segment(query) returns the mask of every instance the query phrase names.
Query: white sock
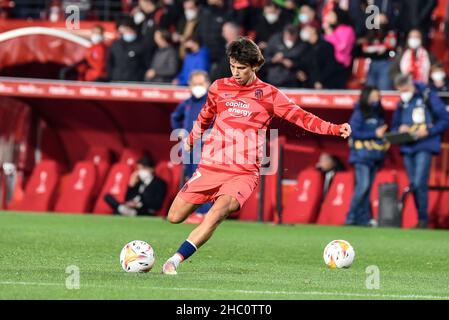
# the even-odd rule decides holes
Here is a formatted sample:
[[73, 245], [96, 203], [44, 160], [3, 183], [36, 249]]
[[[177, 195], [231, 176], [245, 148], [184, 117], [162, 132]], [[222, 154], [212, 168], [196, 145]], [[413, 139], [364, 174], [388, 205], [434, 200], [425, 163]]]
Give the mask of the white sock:
[[177, 253], [173, 255], [169, 260], [173, 262], [174, 263], [176, 268], [178, 268], [179, 264], [181, 263], [183, 259], [181, 255]]

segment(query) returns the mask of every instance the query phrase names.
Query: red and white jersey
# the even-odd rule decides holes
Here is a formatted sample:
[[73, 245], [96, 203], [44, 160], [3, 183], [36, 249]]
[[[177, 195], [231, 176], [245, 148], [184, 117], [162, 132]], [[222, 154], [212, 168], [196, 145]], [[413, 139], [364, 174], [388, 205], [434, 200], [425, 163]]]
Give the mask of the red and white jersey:
[[217, 80], [210, 86], [207, 100], [197, 119], [189, 136], [188, 141], [191, 146], [202, 136], [212, 123], [214, 123], [210, 133], [206, 136], [199, 166], [218, 171], [228, 171], [234, 173], [258, 172], [261, 165], [262, 147], [265, 142], [265, 135], [267, 127], [274, 116], [278, 116], [307, 130], [319, 134], [340, 135], [340, 126], [322, 120], [316, 116], [304, 110], [298, 106], [277, 88], [258, 79], [248, 86], [242, 86], [231, 77]]

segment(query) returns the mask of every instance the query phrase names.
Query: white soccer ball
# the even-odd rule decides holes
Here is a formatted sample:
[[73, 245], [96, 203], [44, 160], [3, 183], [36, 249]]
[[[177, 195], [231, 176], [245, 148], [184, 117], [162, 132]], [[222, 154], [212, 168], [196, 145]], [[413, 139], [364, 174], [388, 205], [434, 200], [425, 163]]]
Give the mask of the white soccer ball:
[[147, 242], [138, 240], [134, 240], [125, 245], [121, 251], [120, 258], [120, 263], [123, 269], [127, 272], [149, 272], [152, 268], [155, 262], [155, 254], [153, 248]]
[[332, 269], [337, 268], [349, 268], [352, 264], [355, 256], [355, 252], [351, 244], [344, 240], [333, 240], [325, 247], [323, 255], [324, 261], [327, 266]]

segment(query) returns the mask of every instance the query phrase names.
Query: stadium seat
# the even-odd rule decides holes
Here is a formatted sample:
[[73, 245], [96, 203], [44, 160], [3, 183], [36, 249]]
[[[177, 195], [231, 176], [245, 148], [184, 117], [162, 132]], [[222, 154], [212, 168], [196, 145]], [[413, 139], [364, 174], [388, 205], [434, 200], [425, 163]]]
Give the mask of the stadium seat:
[[97, 176], [96, 183], [92, 191], [95, 198], [99, 194], [104, 183], [108, 172], [110, 168], [111, 164], [111, 153], [109, 149], [102, 147], [92, 147], [89, 151], [86, 157], [85, 156], [85, 160], [90, 161], [94, 164], [96, 168], [96, 172]]
[[397, 170], [392, 170], [384, 169], [379, 171], [376, 175], [372, 188], [370, 197], [371, 207], [374, 220], [378, 218], [379, 200], [379, 194], [378, 190], [380, 185], [386, 183], [392, 183], [397, 182]]
[[34, 167], [32, 174], [26, 186], [24, 196], [21, 202], [17, 205], [16, 209], [26, 211], [48, 211], [52, 210], [54, 204], [56, 191], [59, 179], [59, 168], [57, 163], [52, 160], [43, 160]]
[[74, 169], [70, 175], [69, 174], [68, 184], [59, 196], [55, 206], [55, 212], [72, 213], [84, 213], [90, 211], [92, 207], [93, 192], [96, 182], [97, 175], [95, 165], [91, 162], [83, 161], [76, 164]]
[[347, 84], [347, 88], [350, 89], [361, 89], [363, 86], [366, 80], [369, 69], [370, 63], [371, 63], [371, 59], [362, 57], [358, 57], [354, 58], [352, 69], [352, 73], [350, 79]]
[[297, 180], [297, 190], [286, 202], [282, 212], [282, 222], [286, 224], [305, 223], [314, 223], [317, 217], [321, 201], [323, 186], [323, 179], [321, 173], [317, 170], [310, 168], [299, 173]]
[[133, 149], [125, 148], [122, 152], [119, 161], [119, 163], [123, 163], [127, 164], [133, 171], [135, 169], [137, 162], [143, 155], [143, 151]]
[[319, 215], [317, 220], [317, 224], [330, 225], [344, 225], [345, 223], [346, 217], [350, 207], [350, 202], [353, 194], [354, 174], [351, 170], [347, 172], [338, 172], [335, 176], [321, 207]]
[[[258, 221], [258, 213], [260, 194], [260, 181], [259, 184], [250, 197], [239, 211], [234, 214], [239, 220], [250, 221]], [[266, 175], [265, 185], [263, 219], [263, 221], [268, 222], [273, 221], [274, 217], [274, 207], [275, 203], [273, 200], [273, 191], [275, 195], [276, 175]]]
[[[156, 215], [165, 217], [167, 215], [170, 205], [177, 193], [179, 185], [179, 181], [181, 173], [180, 169], [181, 165], [175, 165], [169, 161], [163, 161], [158, 163], [155, 169], [155, 174], [167, 183], [167, 192], [161, 209], [156, 212]], [[176, 176], [179, 175], [179, 177]]]
[[127, 189], [128, 184], [131, 173], [131, 168], [125, 163], [119, 163], [112, 166], [105, 183], [96, 201], [93, 211], [93, 213], [98, 214], [113, 214], [112, 210], [104, 200], [104, 195], [108, 193], [116, 197], [117, 201], [124, 201], [126, 195]]
[[[412, 193], [410, 193], [407, 198], [404, 205], [402, 216], [402, 228], [411, 228], [416, 226], [418, 222], [418, 215], [414, 200], [414, 197]], [[398, 181], [400, 196], [401, 196], [407, 186], [409, 186], [409, 183], [407, 175], [405, 171], [401, 170], [402, 171], [398, 171]]]

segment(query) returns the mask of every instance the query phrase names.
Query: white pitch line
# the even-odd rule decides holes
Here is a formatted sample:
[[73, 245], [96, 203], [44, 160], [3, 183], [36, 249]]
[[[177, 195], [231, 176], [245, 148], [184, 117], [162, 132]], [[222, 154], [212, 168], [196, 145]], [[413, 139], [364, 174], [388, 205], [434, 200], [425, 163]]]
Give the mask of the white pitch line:
[[[409, 294], [411, 295], [391, 294], [361, 293], [330, 292], [310, 291], [270, 291], [248, 290], [234, 290], [198, 288], [163, 287], [132, 286], [133, 289], [145, 289], [167, 291], [192, 291], [203, 292], [226, 293], [233, 293], [269, 295], [301, 295], [324, 296], [358, 297], [377, 298], [415, 299], [426, 299], [449, 300], [449, 296], [421, 295]], [[0, 285], [7, 285], [52, 286], [58, 286], [64, 288], [64, 283], [25, 282], [3, 281]], [[81, 288], [85, 287], [96, 288], [120, 289], [124, 288], [122, 286], [102, 285], [98, 285], [80, 284]]]

